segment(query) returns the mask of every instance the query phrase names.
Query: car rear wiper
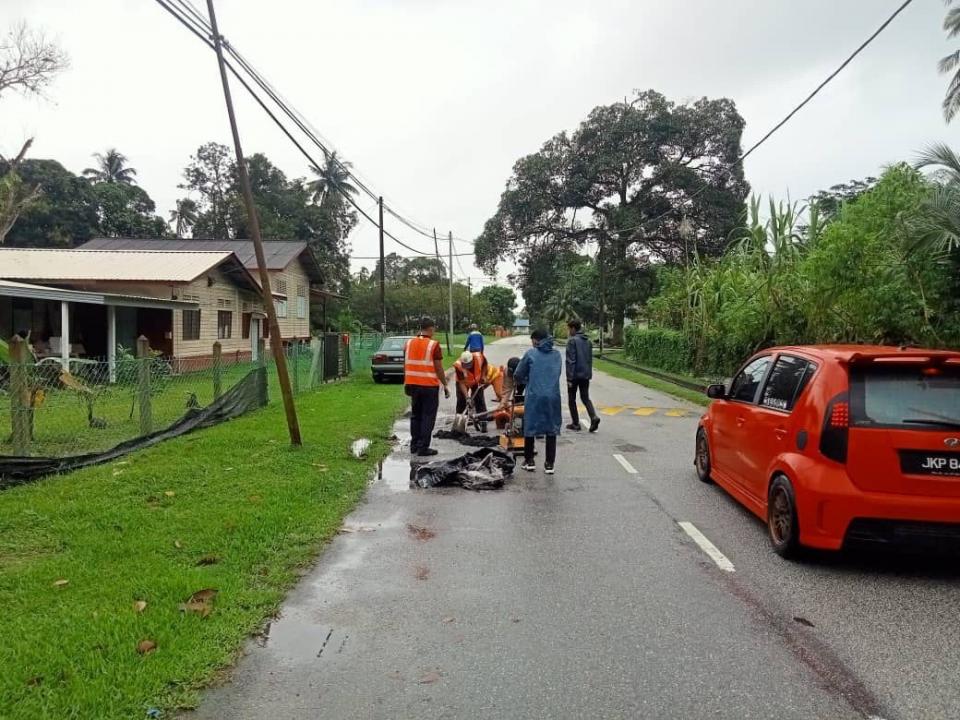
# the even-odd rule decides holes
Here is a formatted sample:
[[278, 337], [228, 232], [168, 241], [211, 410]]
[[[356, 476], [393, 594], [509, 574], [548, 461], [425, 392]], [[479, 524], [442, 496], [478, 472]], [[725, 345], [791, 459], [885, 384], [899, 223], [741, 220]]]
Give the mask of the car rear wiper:
[[960, 420], [956, 420], [925, 418], [910, 418], [901, 420], [903, 424], [919, 424], [955, 428], [960, 429]]

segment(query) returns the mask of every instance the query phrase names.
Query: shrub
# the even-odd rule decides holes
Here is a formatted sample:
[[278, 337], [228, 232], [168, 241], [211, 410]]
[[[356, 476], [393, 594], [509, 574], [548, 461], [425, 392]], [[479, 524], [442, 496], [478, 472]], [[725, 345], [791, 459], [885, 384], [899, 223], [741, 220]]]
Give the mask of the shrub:
[[627, 327], [625, 331], [624, 349], [627, 356], [639, 364], [679, 373], [688, 373], [692, 366], [693, 356], [691, 343], [683, 332], [664, 328], [649, 328]]

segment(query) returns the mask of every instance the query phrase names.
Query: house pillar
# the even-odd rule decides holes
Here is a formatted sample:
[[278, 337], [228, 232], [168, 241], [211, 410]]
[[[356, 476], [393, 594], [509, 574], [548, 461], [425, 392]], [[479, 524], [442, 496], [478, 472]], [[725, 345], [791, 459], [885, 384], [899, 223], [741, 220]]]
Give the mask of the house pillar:
[[65, 301], [61, 301], [61, 361], [62, 367], [65, 372], [69, 372], [70, 342], [70, 321], [69, 302]]
[[109, 381], [112, 384], [116, 382], [116, 349], [117, 345], [116, 338], [116, 307], [112, 305], [107, 305], [107, 357]]

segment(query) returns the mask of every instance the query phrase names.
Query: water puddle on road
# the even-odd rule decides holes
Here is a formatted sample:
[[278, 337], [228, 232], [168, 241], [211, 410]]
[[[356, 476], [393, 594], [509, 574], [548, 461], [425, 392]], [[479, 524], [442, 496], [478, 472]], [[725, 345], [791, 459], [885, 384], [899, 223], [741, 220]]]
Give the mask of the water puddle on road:
[[410, 491], [410, 465], [409, 461], [394, 456], [390, 456], [378, 464], [378, 469], [375, 483], [380, 483], [389, 490], [393, 492], [406, 492]]

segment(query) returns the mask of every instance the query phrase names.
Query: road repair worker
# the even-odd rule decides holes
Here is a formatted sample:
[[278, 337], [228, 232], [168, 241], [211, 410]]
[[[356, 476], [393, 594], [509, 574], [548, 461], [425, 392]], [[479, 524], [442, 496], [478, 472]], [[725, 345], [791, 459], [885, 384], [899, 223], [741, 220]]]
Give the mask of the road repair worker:
[[465, 351], [483, 353], [485, 349], [483, 336], [479, 329], [477, 324], [471, 324], [468, 329], [469, 333], [464, 348]]
[[420, 331], [418, 336], [407, 341], [404, 351], [404, 378], [405, 392], [411, 399], [411, 454], [419, 456], [431, 456], [437, 454], [437, 450], [430, 448], [434, 428], [439, 404], [439, 388], [443, 386], [445, 398], [450, 398], [450, 393], [443, 365], [443, 353], [439, 343], [433, 339], [435, 324], [432, 319], [425, 317], [420, 320]]
[[[454, 370], [456, 381], [456, 411], [458, 415], [463, 414], [467, 406], [468, 398], [472, 396], [474, 411], [479, 414], [487, 411], [484, 396], [484, 380], [487, 370], [487, 361], [483, 353], [464, 351], [460, 357], [454, 364]], [[485, 432], [485, 423], [479, 423], [481, 432]]]

